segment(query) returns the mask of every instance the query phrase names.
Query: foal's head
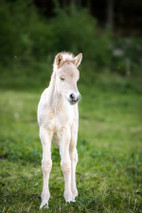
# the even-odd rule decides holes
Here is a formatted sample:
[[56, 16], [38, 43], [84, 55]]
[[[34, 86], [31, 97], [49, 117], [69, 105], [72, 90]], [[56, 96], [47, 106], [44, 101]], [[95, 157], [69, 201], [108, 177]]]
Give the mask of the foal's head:
[[78, 102], [80, 98], [80, 94], [77, 87], [77, 82], [79, 79], [79, 71], [77, 68], [80, 64], [82, 59], [82, 55], [81, 53], [75, 57], [72, 54], [64, 52], [62, 52], [56, 55], [53, 67], [54, 65], [54, 70], [56, 73], [56, 88], [59, 94], [63, 96], [70, 104], [74, 104]]

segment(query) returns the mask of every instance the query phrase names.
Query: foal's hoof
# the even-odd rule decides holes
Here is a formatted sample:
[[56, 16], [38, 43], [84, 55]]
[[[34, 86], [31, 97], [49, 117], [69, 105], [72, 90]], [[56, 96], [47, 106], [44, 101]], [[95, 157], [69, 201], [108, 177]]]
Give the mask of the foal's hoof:
[[50, 197], [50, 195], [49, 190], [47, 193], [43, 193], [43, 191], [41, 197], [42, 203], [41, 201], [40, 210], [42, 207], [47, 208], [48, 208], [48, 201]]
[[48, 208], [48, 201], [42, 201], [41, 206], [40, 204], [40, 208], [41, 210], [44, 206], [44, 208]]
[[76, 202], [75, 199], [72, 198], [65, 201], [68, 203], [73, 202]]
[[72, 194], [72, 192], [68, 192], [66, 193], [65, 191], [64, 195], [65, 201], [71, 203], [69, 202], [73, 201]]
[[64, 193], [64, 195], [65, 201], [70, 203], [71, 202], [75, 202], [75, 200], [73, 195], [70, 191], [70, 193]]
[[72, 192], [72, 197], [74, 201], [75, 199], [78, 195], [78, 193], [77, 189], [73, 189]]

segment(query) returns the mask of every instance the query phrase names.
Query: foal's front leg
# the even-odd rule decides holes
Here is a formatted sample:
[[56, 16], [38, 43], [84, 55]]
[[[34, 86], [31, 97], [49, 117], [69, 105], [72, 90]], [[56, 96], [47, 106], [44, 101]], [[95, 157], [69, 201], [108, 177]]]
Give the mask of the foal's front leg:
[[71, 164], [69, 152], [69, 147], [71, 135], [70, 130], [70, 128], [65, 127], [61, 127], [63, 128], [60, 128], [59, 132], [60, 148], [61, 162], [61, 166], [63, 173], [65, 182], [65, 186], [64, 197], [67, 203], [68, 202], [73, 201], [71, 187]]
[[51, 142], [53, 134], [54, 133], [50, 130], [45, 129], [44, 127], [40, 127], [40, 136], [42, 144], [43, 152], [42, 162], [43, 178], [43, 188], [41, 197], [42, 201], [40, 207], [41, 208], [46, 205], [47, 208], [48, 206], [48, 201], [50, 197], [49, 189], [48, 187], [49, 177], [52, 165], [51, 154]]
[[75, 199], [78, 195], [78, 193], [76, 185], [76, 168], [78, 160], [78, 155], [76, 147], [77, 145], [77, 141], [78, 127], [79, 126], [75, 125], [73, 126], [72, 127], [72, 133], [70, 147], [70, 151], [71, 167], [71, 187], [73, 199], [75, 200]]

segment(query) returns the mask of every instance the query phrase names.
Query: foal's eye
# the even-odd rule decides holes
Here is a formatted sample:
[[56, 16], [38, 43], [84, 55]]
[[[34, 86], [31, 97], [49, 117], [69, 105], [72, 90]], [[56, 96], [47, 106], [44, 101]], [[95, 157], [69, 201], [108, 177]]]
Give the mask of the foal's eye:
[[66, 79], [64, 77], [60, 77], [60, 80], [63, 81]]

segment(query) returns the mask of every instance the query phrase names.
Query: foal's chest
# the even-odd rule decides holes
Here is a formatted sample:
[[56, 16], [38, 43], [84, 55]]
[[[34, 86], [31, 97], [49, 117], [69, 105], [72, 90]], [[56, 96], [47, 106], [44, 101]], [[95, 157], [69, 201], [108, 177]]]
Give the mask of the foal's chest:
[[68, 126], [69, 127], [71, 126], [74, 120], [75, 115], [74, 114], [74, 110], [72, 105], [70, 108], [71, 109], [65, 109], [60, 112], [51, 112], [45, 115], [44, 117], [46, 124], [47, 128], [52, 129], [54, 133], [57, 133], [60, 128], [64, 126], [64, 127]]

